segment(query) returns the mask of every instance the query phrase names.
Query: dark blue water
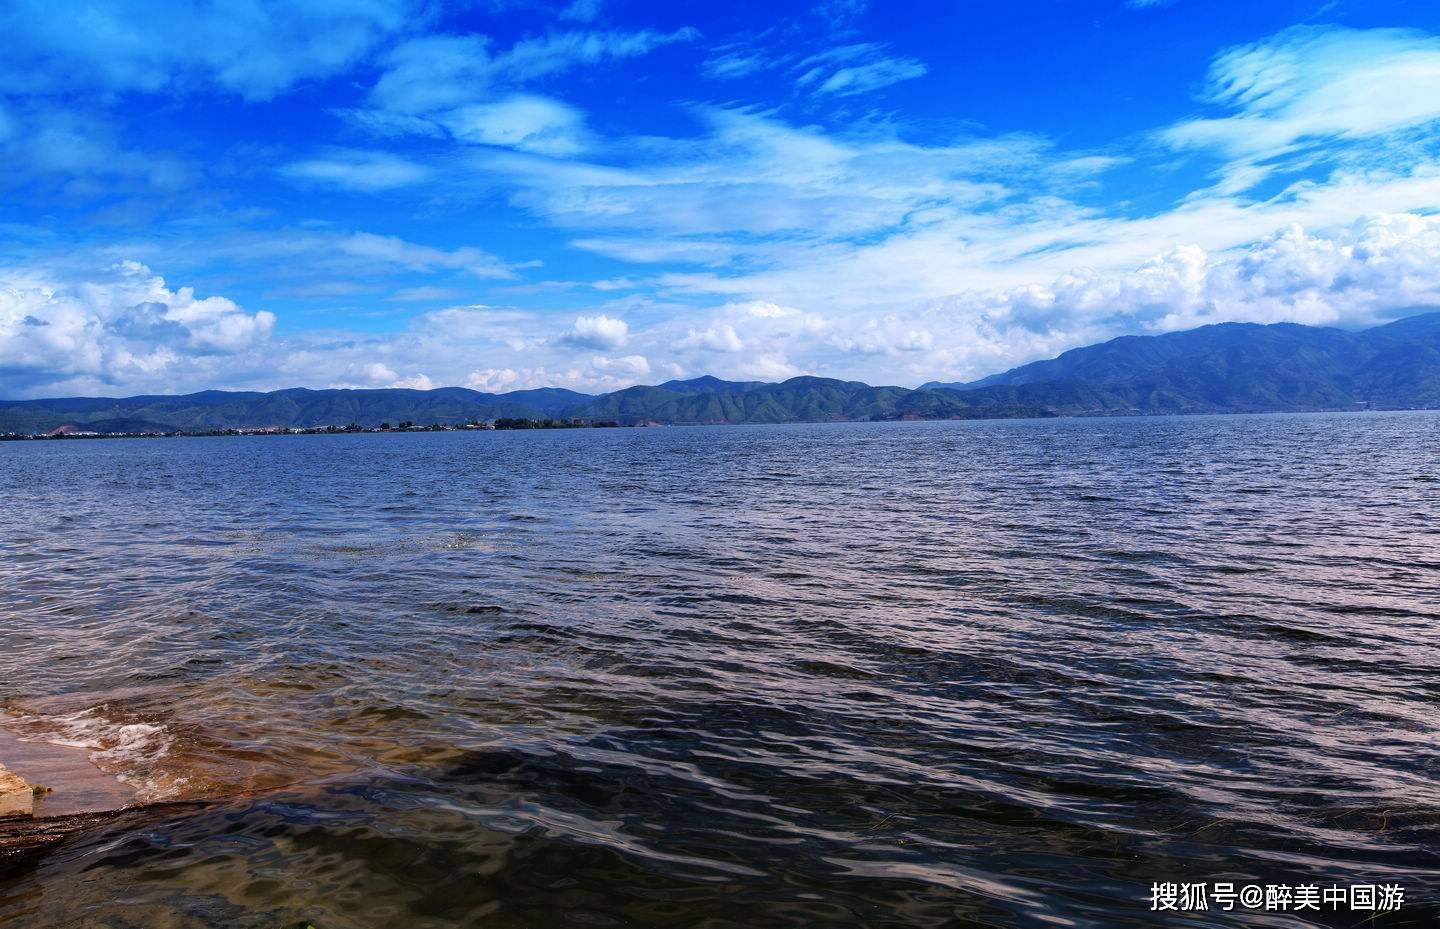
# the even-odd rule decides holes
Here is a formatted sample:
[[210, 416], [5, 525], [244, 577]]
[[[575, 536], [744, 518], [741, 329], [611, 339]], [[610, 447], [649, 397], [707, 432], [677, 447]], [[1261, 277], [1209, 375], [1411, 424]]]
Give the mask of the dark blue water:
[[[753, 926], [1152, 926], [1151, 881], [1404, 884], [1407, 903], [1376, 926], [1432, 926], [1440, 908], [1440, 414], [1404, 413], [0, 443], [0, 723], [24, 738], [75, 744], [146, 799], [221, 798], [209, 807], [81, 836], [28, 872], [0, 880], [0, 926], [152, 927]], [[1186, 926], [1356, 925], [1372, 914], [1208, 913], [1170, 920]]]

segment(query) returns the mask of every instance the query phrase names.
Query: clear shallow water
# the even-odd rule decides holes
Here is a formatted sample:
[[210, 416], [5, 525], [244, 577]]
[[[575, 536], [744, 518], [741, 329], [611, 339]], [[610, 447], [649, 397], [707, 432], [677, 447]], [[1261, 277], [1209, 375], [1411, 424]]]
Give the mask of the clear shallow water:
[[[241, 795], [197, 814], [81, 840], [0, 887], [0, 926], [466, 926], [1151, 926], [1150, 881], [1404, 883], [1407, 907], [1380, 925], [1433, 925], [1440, 908], [1440, 414], [1378, 414], [0, 443], [0, 711], [19, 736], [78, 745], [148, 799]], [[1183, 925], [1305, 925], [1294, 916], [1213, 912]], [[1311, 922], [1352, 926], [1366, 916], [1345, 913]]]

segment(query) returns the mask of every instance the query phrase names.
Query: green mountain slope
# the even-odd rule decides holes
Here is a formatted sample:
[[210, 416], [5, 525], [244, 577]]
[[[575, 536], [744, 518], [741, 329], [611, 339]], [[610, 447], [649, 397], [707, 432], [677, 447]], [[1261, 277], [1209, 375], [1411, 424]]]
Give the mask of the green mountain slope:
[[1440, 406], [1440, 312], [1411, 318], [1360, 332], [1292, 324], [1265, 325], [1229, 323], [1155, 336], [1130, 336], [1066, 352], [1054, 359], [1032, 363], [974, 382], [925, 384], [922, 389], [944, 388], [972, 392], [1009, 388], [1020, 402], [1067, 414], [1232, 412]]
[[1427, 407], [1440, 408], [1440, 313], [1430, 313], [1359, 332], [1291, 324], [1222, 324], [1157, 336], [1125, 337], [1083, 348], [970, 383], [929, 383], [918, 390], [807, 376], [776, 383], [724, 381], [710, 376], [652, 386], [637, 386], [594, 397], [554, 387], [492, 395], [464, 388], [349, 390], [288, 389], [264, 393], [208, 391], [188, 395], [0, 401], [0, 432], [38, 433], [64, 425], [135, 423], [187, 431], [227, 428], [305, 427], [392, 422], [459, 424], [474, 420], [568, 418], [625, 423], [769, 423], [873, 420], [1149, 414]]

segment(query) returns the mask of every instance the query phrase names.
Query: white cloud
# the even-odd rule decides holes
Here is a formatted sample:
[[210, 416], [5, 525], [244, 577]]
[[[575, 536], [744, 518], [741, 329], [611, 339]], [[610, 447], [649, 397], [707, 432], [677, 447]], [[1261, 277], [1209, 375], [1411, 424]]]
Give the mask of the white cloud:
[[675, 347], [683, 351], [696, 349], [713, 352], [739, 352], [744, 350], [745, 345], [733, 326], [727, 323], [719, 323], [701, 331], [690, 329], [685, 337], [675, 343]]
[[646, 263], [676, 262], [719, 265], [728, 262], [737, 252], [736, 246], [723, 242], [688, 240], [651, 240], [618, 237], [614, 238], [587, 238], [574, 240], [569, 244], [578, 248], [626, 261]]
[[516, 275], [502, 260], [481, 249], [469, 246], [448, 250], [411, 242], [395, 236], [386, 236], [365, 232], [316, 232], [287, 230], [261, 235], [252, 235], [215, 243], [210, 247], [211, 253], [242, 259], [306, 259], [306, 270], [327, 269], [350, 269], [373, 272], [377, 270], [422, 272], [459, 271], [479, 278], [510, 279]]
[[591, 22], [599, 17], [603, 8], [603, 0], [573, 0], [570, 4], [561, 10], [558, 16], [561, 20], [581, 22]]
[[381, 57], [386, 68], [369, 93], [371, 106], [383, 112], [412, 115], [431, 113], [469, 102], [489, 89], [495, 78], [496, 65], [490, 53], [490, 39], [482, 35], [440, 35], [421, 36], [404, 42]]
[[1030, 166], [1041, 167], [1043, 144], [1019, 137], [932, 147], [911, 145], [891, 136], [849, 140], [829, 135], [814, 127], [796, 128], [771, 117], [737, 109], [703, 108], [696, 111], [710, 127], [708, 135], [684, 143], [649, 139], [642, 162], [631, 168], [553, 162], [505, 153], [477, 159], [475, 168], [515, 184], [515, 200], [560, 224], [648, 232], [646, 237], [584, 237], [575, 244], [614, 255], [650, 253], [656, 261], [690, 254], [701, 260], [719, 260], [746, 248], [716, 236], [739, 233], [744, 238], [785, 232], [812, 242], [903, 227], [916, 211], [945, 203], [951, 209], [993, 207], [1009, 193], [998, 178]]
[[817, 93], [846, 96], [865, 93], [922, 76], [928, 71], [923, 64], [913, 59], [883, 59], [862, 65], [842, 68], [834, 72], [819, 85]]
[[244, 310], [223, 297], [198, 298], [186, 288], [173, 289], [140, 265], [64, 283], [32, 272], [8, 272], [0, 292], [0, 391], [10, 396], [186, 390], [222, 383], [270, 388], [295, 384], [428, 387], [461, 383], [491, 391], [550, 385], [597, 392], [685, 372], [774, 380], [808, 372], [885, 383], [969, 379], [1123, 333], [1169, 331], [1229, 320], [1362, 326], [1440, 306], [1440, 217], [1393, 213], [1323, 231], [1286, 226], [1238, 249], [1211, 250], [1193, 243], [1172, 246], [1126, 268], [1100, 269], [1077, 266], [1027, 283], [971, 290], [939, 299], [884, 305], [826, 305], [826, 311], [756, 300], [725, 303], [706, 310], [645, 310], [642, 300], [624, 304], [656, 322], [635, 329], [608, 311], [582, 315], [556, 340], [554, 315], [501, 307], [454, 306], [422, 314], [398, 334], [314, 333], [272, 338], [273, 316]]
[[0, 391], [29, 394], [44, 390], [75, 392], [107, 390], [117, 386], [162, 388], [184, 379], [224, 371], [227, 356], [240, 356], [267, 343], [276, 318], [268, 311], [248, 312], [224, 296], [197, 297], [191, 287], [172, 288], [142, 264], [128, 261], [78, 278], [32, 269], [0, 270]]
[[927, 365], [966, 379], [1125, 333], [1174, 331], [1225, 321], [1282, 322], [1361, 327], [1440, 307], [1440, 217], [1396, 214], [1377, 217], [1319, 235], [1291, 225], [1242, 248], [1213, 253], [1193, 244], [1175, 247], [1131, 269], [1105, 273], [1078, 267], [1046, 283], [993, 291], [977, 291], [934, 302], [915, 315], [916, 322], [941, 327]]
[[[1440, 39], [1407, 30], [1346, 31], [1327, 27], [1290, 30], [1217, 56], [1199, 113], [1117, 151], [1064, 151], [1033, 135], [917, 141], [900, 119], [857, 117], [840, 130], [788, 122], [780, 112], [738, 106], [690, 108], [702, 130], [686, 137], [599, 138], [569, 104], [525, 90], [527, 83], [686, 40], [690, 33], [561, 31], [502, 47], [479, 35], [405, 39], [382, 58], [365, 107], [343, 115], [383, 136], [420, 135], [407, 156], [353, 148], [321, 149], [283, 169], [299, 182], [381, 192], [427, 183], [422, 204], [515, 203], [578, 247], [599, 302], [579, 317], [512, 307], [450, 306], [414, 317], [400, 332], [315, 332], [269, 339], [268, 315], [212, 303], [213, 320], [181, 306], [180, 292], [97, 314], [99, 337], [29, 308], [47, 288], [73, 303], [91, 278], [107, 293], [126, 289], [105, 276], [12, 271], [9, 286], [26, 312], [6, 317], [3, 383], [28, 392], [37, 376], [14, 345], [43, 352], [47, 339], [72, 338], [77, 357], [66, 384], [270, 383], [554, 383], [596, 390], [651, 370], [773, 377], [808, 371], [883, 381], [972, 375], [1127, 331], [1158, 331], [1229, 318], [1359, 324], [1436, 303], [1434, 213], [1440, 212], [1440, 172], [1432, 132], [1440, 110]], [[317, 223], [183, 241], [187, 226], [118, 246], [108, 255], [141, 258], [179, 280], [207, 261], [274, 283], [272, 293], [336, 296], [365, 291], [402, 303], [520, 297], [522, 290], [480, 290], [471, 278], [508, 279], [525, 267], [474, 247], [442, 248]], [[179, 188], [188, 166], [124, 148], [102, 122], [9, 100], [0, 114], [0, 158], [67, 179], [67, 188], [122, 192]], [[803, 59], [798, 51], [754, 61], [831, 100], [800, 100], [803, 113], [862, 104], [834, 99], [924, 66], [875, 43], [852, 43]], [[1172, 204], [1088, 206], [1117, 199], [1092, 190], [1122, 161], [1144, 182], [1147, 158], [1174, 163], [1176, 151], [1217, 159], [1218, 183]], [[172, 89], [220, 79], [196, 65], [168, 67], [157, 80], [123, 85]], [[579, 292], [584, 280], [527, 281], [525, 296]], [[666, 264], [636, 273], [613, 262]], [[746, 51], [721, 47], [711, 62]]]
[[387, 385], [397, 380], [399, 375], [383, 363], [375, 362], [364, 367], [364, 376], [373, 384], [379, 386]]
[[647, 30], [635, 32], [602, 32], [574, 31], [521, 40], [506, 50], [496, 51], [490, 37], [478, 34], [457, 35], [435, 34], [404, 41], [381, 57], [385, 70], [369, 92], [370, 106], [385, 113], [429, 117], [469, 103], [489, 101], [530, 81], [582, 66], [645, 55], [656, 48], [694, 38], [693, 30], [682, 29], [668, 34]]
[[403, 388], [421, 390], [431, 390], [436, 386], [430, 378], [423, 374], [402, 376], [384, 362], [356, 362], [348, 365], [341, 378], [330, 382], [327, 386], [335, 388], [365, 389], [386, 388]]
[[488, 392], [503, 392], [533, 385], [520, 385], [522, 375], [514, 369], [509, 368], [472, 370], [466, 377], [465, 386], [478, 390]]
[[733, 49], [716, 54], [706, 59], [702, 66], [702, 73], [707, 78], [723, 80], [737, 79], [752, 75], [770, 67], [772, 62], [769, 56], [761, 52], [747, 49]]
[[431, 286], [427, 285], [400, 289], [385, 299], [390, 302], [411, 303], [418, 303], [456, 300], [464, 295], [464, 291], [454, 288]]
[[739, 365], [725, 372], [726, 376], [741, 379], [750, 379], [768, 381], [781, 381], [808, 373], [807, 370], [792, 363], [783, 353], [772, 351], [749, 357]]
[[217, 88], [253, 100], [268, 99], [307, 79], [327, 77], [351, 66], [388, 37], [425, 19], [421, 4], [404, 0], [358, 0], [341, 4], [323, 0], [296, 0], [292, 2], [216, 4], [197, 0], [174, 0], [160, 11], [142, 0], [115, 0], [102, 4], [48, 3], [9, 3], [0, 5], [0, 34], [6, 36], [7, 53], [0, 65], [0, 92], [28, 94], [89, 90], [109, 92], [181, 92], [197, 88]]
[[544, 97], [516, 94], [494, 102], [469, 104], [450, 111], [438, 118], [456, 139], [465, 142], [507, 147], [546, 155], [565, 156], [576, 154], [584, 149], [586, 132], [583, 115], [577, 110], [557, 101]]
[[1334, 27], [1299, 26], [1261, 41], [1227, 50], [1212, 61], [1204, 102], [1231, 111], [1228, 116], [1189, 118], [1160, 132], [1161, 140], [1178, 149], [1213, 149], [1228, 159], [1222, 189], [1228, 193], [1246, 190], [1276, 171], [1334, 157], [1336, 142], [1361, 143], [1421, 127], [1440, 119], [1440, 38], [1404, 29], [1351, 30]]
[[368, 232], [318, 228], [313, 226], [232, 233], [214, 237], [141, 239], [123, 246], [125, 256], [184, 270], [220, 262], [263, 278], [279, 291], [290, 294], [332, 295], [384, 288], [374, 284], [360, 284], [411, 274], [431, 275], [433, 279], [457, 275], [490, 280], [512, 280], [521, 264], [513, 265], [480, 248], [469, 246], [446, 249]]
[[319, 157], [292, 162], [281, 169], [282, 173], [295, 180], [361, 191], [372, 192], [419, 184], [432, 176], [431, 169], [414, 162], [383, 152], [334, 149]]
[[[383, 56], [384, 71], [369, 92], [369, 108], [342, 109], [339, 115], [381, 136], [448, 136], [465, 143], [505, 147], [552, 156], [572, 156], [586, 148], [584, 115], [572, 106], [548, 97], [518, 91], [528, 83], [578, 67], [644, 55], [662, 46], [692, 40], [698, 33], [688, 28], [666, 33], [651, 31], [569, 31], [520, 40], [508, 49], [498, 52], [487, 35], [426, 35], [402, 43]], [[561, 18], [580, 19], [598, 14], [598, 3], [577, 2], [562, 12]]]
[[202, 173], [196, 164], [163, 150], [133, 148], [125, 143], [112, 120], [88, 111], [68, 109], [43, 100], [13, 101], [8, 104], [0, 97], [0, 163], [5, 164], [5, 174], [0, 179], [0, 186], [30, 189], [36, 180], [64, 182], [60, 194], [69, 198], [144, 192], [149, 200], [157, 193], [171, 193], [191, 186]]
[[547, 387], [563, 387], [583, 392], [593, 389], [598, 382], [594, 374], [587, 374], [578, 368], [550, 368], [540, 366], [517, 368], [490, 368], [473, 370], [465, 377], [465, 386], [481, 391], [495, 393]]
[[[944, 298], [903, 303], [831, 305], [825, 314], [763, 301], [731, 302], [708, 311], [698, 326], [693, 315], [632, 333], [632, 341], [656, 363], [685, 362], [686, 369], [731, 377], [788, 376], [805, 371], [882, 383], [969, 379], [1122, 334], [1172, 331], [1221, 321], [1298, 322], [1319, 325], [1364, 326], [1440, 306], [1440, 217], [1396, 213], [1319, 232], [1287, 226], [1242, 247], [1212, 251], [1192, 243], [1173, 246], [1131, 266], [1101, 270], [1078, 266], [1026, 283], [971, 290]], [[744, 346], [763, 346], [763, 353], [724, 352], [730, 330]]]
[[896, 83], [921, 77], [927, 72], [925, 65], [916, 59], [904, 57], [892, 57], [887, 54], [885, 46], [873, 43], [858, 43], [833, 48], [801, 61], [797, 67], [803, 70], [796, 82], [800, 87], [813, 86], [816, 93], [846, 96], [867, 93]]
[[842, 351], [866, 355], [893, 355], [899, 353], [929, 351], [934, 345], [934, 338], [929, 330], [905, 321], [891, 313], [881, 318], [865, 320], [856, 328], [849, 328], [831, 337], [830, 344]]
[[606, 60], [617, 60], [641, 56], [663, 46], [692, 41], [700, 34], [692, 28], [683, 28], [664, 34], [653, 30], [593, 32], [575, 31], [522, 40], [495, 59], [497, 73], [507, 80], [521, 82], [558, 73], [580, 65], [594, 65]]
[[431, 390], [436, 386], [429, 377], [423, 374], [416, 374], [411, 376], [398, 379], [388, 386], [395, 388], [404, 388], [418, 390]]
[[580, 347], [611, 349], [623, 347], [627, 341], [629, 330], [627, 323], [623, 320], [600, 315], [584, 315], [577, 317], [571, 330], [561, 339], [563, 343]]
[[638, 355], [628, 355], [623, 357], [613, 358], [602, 356], [596, 356], [591, 359], [592, 366], [596, 371], [621, 378], [627, 382], [632, 382], [636, 379], [644, 377], [650, 373], [650, 364], [644, 356]]

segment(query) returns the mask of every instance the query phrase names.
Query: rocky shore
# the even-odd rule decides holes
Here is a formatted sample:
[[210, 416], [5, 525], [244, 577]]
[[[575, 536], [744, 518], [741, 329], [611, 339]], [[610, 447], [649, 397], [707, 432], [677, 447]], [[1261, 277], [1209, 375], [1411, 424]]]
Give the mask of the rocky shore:
[[21, 866], [44, 852], [47, 848], [89, 824], [78, 820], [104, 821], [106, 814], [82, 814], [78, 816], [34, 817], [34, 809], [37, 793], [43, 794], [44, 788], [34, 786], [0, 763], [0, 876]]
[[67, 839], [78, 834], [112, 824], [120, 828], [131, 828], [203, 806], [203, 801], [148, 804], [107, 809], [47, 814], [43, 809], [49, 789], [33, 785], [0, 763], [0, 879], [32, 866], [48, 852]]
[[[0, 762], [0, 877], [31, 864], [47, 851], [70, 836], [138, 811], [116, 801], [113, 809], [92, 809], [96, 804], [93, 789], [87, 790], [85, 774], [75, 779], [78, 793], [91, 802], [81, 804], [79, 809], [73, 802], [47, 803], [51, 788], [32, 783]], [[62, 778], [61, 784], [67, 783], [65, 770], [47, 766], [47, 770]], [[93, 778], [106, 779], [101, 772], [93, 771]]]

